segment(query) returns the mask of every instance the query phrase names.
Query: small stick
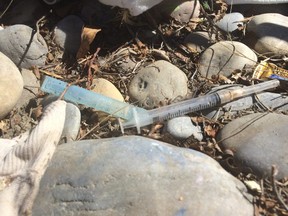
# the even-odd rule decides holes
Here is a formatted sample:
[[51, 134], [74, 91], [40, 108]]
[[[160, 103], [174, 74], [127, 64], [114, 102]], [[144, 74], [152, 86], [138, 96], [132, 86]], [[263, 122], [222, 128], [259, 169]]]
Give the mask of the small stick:
[[273, 191], [274, 191], [279, 202], [283, 205], [286, 210], [287, 211], [288, 211], [288, 207], [286, 203], [283, 200], [281, 196], [281, 195], [277, 189], [276, 185], [276, 181], [275, 178], [278, 172], [278, 170], [275, 165], [272, 165], [271, 176], [271, 182], [273, 187]]

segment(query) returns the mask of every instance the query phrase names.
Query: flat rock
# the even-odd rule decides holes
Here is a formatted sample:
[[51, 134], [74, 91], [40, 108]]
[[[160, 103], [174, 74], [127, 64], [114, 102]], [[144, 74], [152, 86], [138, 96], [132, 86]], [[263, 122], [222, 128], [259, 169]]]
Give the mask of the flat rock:
[[203, 139], [203, 135], [200, 126], [195, 126], [192, 122], [190, 117], [186, 116], [182, 116], [180, 117], [174, 118], [168, 121], [167, 124], [167, 132], [171, 134], [174, 138], [179, 139], [186, 139], [191, 136], [200, 141]]
[[184, 40], [184, 44], [190, 51], [195, 52], [201, 52], [203, 51], [214, 43], [215, 39], [215, 35], [211, 35], [211, 37], [208, 32], [200, 31], [196, 31], [198, 32], [192, 32], [188, 34]]
[[258, 53], [268, 55], [280, 54], [283, 55], [288, 54], [288, 17], [280, 14], [274, 13], [266, 13], [268, 14], [263, 14], [255, 16], [250, 21], [247, 26], [247, 32], [244, 40], [242, 41], [246, 44], [251, 48], [256, 50]]
[[217, 139], [222, 148], [232, 150], [234, 153], [234, 158], [235, 162], [238, 166], [248, 168], [259, 177], [271, 177], [271, 166], [275, 164], [279, 171], [277, 178], [280, 179], [288, 176], [288, 160], [287, 156], [288, 152], [287, 131], [287, 126], [288, 116], [280, 114], [270, 113], [255, 113], [236, 119], [229, 123], [221, 130]]
[[75, 55], [77, 52], [80, 46], [82, 29], [84, 25], [84, 23], [78, 16], [72, 15], [70, 15], [65, 17], [65, 18], [58, 22], [54, 30], [55, 41], [64, 51], [65, 52]]
[[[59, 146], [41, 182], [39, 192], [34, 204], [32, 214], [36, 216], [41, 215], [96, 215], [107, 216], [115, 215], [119, 216], [152, 215], [196, 215], [200, 216], [213, 215], [229, 216], [234, 214], [246, 216], [253, 215], [253, 205], [246, 199], [251, 199], [251, 195], [247, 194], [245, 186], [237, 179], [224, 170], [215, 160], [197, 151], [176, 147], [159, 141], [137, 136], [122, 137], [96, 140], [88, 140], [64, 144]], [[209, 199], [209, 205], [206, 204]]]
[[257, 57], [255, 53], [248, 47], [244, 44], [240, 42], [234, 41], [233, 42], [229, 41], [221, 41], [211, 46], [204, 51], [201, 55], [199, 62], [199, 71], [202, 76], [206, 78], [210, 78], [213, 76], [217, 76], [220, 74], [229, 77], [234, 70], [238, 69], [242, 70], [245, 65], [254, 65], [257, 61]]
[[20, 24], [16, 24], [18, 25], [13, 25], [6, 28], [0, 32], [0, 51], [8, 57], [19, 67], [28, 69], [33, 66], [41, 66], [45, 65], [46, 57], [47, 52], [48, 54], [48, 49], [45, 41], [41, 35], [34, 32], [32, 28], [28, 26]]
[[138, 74], [133, 78], [129, 86], [129, 94], [133, 100], [137, 101], [140, 105], [147, 108], [151, 108], [159, 106], [162, 103], [167, 103], [168, 101], [183, 97], [185, 97], [188, 92], [187, 82], [188, 80], [184, 72], [172, 64], [168, 62], [163, 60], [159, 60], [139, 70]]
[[0, 72], [0, 105], [1, 103], [0, 110], [0, 119], [2, 119], [13, 109], [21, 95], [23, 90], [23, 79], [20, 72], [14, 63], [6, 56], [2, 53], [0, 51], [0, 65], [1, 63]]
[[244, 16], [240, 13], [234, 12], [235, 13], [225, 14], [223, 18], [216, 23], [217, 26], [221, 29], [226, 32], [231, 32], [237, 29], [239, 24], [240, 25], [243, 26], [243, 23], [240, 21], [244, 20]]
[[[217, 107], [203, 111], [202, 112], [206, 117], [211, 118], [216, 118], [220, 117], [225, 113], [229, 113], [230, 118], [239, 111], [254, 107], [260, 111], [267, 111], [267, 109], [279, 112], [288, 112], [288, 96], [284, 94], [281, 94], [269, 92], [261, 92], [259, 93], [241, 98], [237, 100], [221, 105], [221, 107]], [[237, 89], [243, 87], [240, 85], [223, 85], [214, 88], [208, 93], [213, 93], [218, 91], [222, 89]]]
[[28, 104], [30, 100], [36, 97], [39, 91], [40, 87], [40, 81], [38, 80], [32, 70], [22, 69], [21, 72], [24, 83], [24, 88], [21, 96], [16, 105], [17, 108], [19, 108]]

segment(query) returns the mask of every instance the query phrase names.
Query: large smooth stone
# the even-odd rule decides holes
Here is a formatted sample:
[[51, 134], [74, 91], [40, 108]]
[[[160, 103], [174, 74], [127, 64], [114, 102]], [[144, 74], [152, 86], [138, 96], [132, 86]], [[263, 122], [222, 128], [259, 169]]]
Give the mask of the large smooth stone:
[[58, 22], [54, 30], [55, 41], [57, 45], [59, 45], [66, 52], [72, 54], [76, 54], [80, 46], [82, 29], [84, 25], [84, 23], [79, 17], [74, 15], [70, 15]]
[[22, 93], [23, 89], [23, 80], [19, 70], [18, 69], [14, 63], [6, 56], [2, 53], [0, 51], [0, 65], [1, 63], [0, 72], [0, 105], [1, 103], [0, 110], [0, 119], [3, 119], [13, 108], [16, 104]]
[[148, 108], [158, 107], [159, 105], [167, 103], [169, 100], [173, 100], [178, 98], [185, 97], [188, 92], [187, 82], [188, 80], [184, 72], [172, 64], [166, 61], [161, 60], [153, 63], [141, 69], [138, 73], [132, 80], [129, 87], [129, 94], [133, 100], [137, 101], [141, 106]]
[[271, 177], [271, 166], [275, 164], [279, 171], [277, 178], [281, 178], [288, 177], [288, 157], [287, 126], [288, 116], [280, 114], [270, 113], [256, 113], [254, 114], [248, 115], [234, 120], [226, 125], [220, 132], [217, 140], [222, 148], [232, 150], [234, 153], [234, 159], [237, 164], [242, 167], [249, 168], [257, 175], [260, 177]]
[[224, 170], [216, 161], [206, 155], [196, 151], [177, 147], [151, 139], [135, 136], [129, 136], [115, 138], [95, 140], [88, 140], [64, 144], [59, 146], [41, 182], [39, 193], [35, 201], [32, 213], [34, 216], [43, 215], [93, 215], [110, 216], [115, 215], [119, 216], [152, 215], [164, 216], [168, 215], [229, 216], [234, 214], [246, 216], [253, 215], [253, 206], [247, 199], [251, 199], [251, 195], [247, 194], [245, 186], [237, 179]]
[[36, 33], [31, 27], [24, 25], [19, 24], [10, 26], [1, 31], [0, 32], [0, 51], [8, 57], [19, 67], [28, 69], [33, 66], [41, 66], [45, 65], [46, 57], [47, 52], [48, 54], [48, 49], [45, 41], [41, 35]]
[[[284, 94], [282, 95], [277, 93], [267, 92], [262, 92], [245, 97], [239, 99], [225, 104], [221, 105], [221, 107], [215, 107], [201, 112], [209, 118], [213, 118], [222, 116], [226, 111], [231, 116], [235, 115], [239, 111], [253, 107], [257, 108], [262, 111], [267, 111], [267, 109], [279, 112], [288, 112], [288, 96]], [[244, 87], [241, 85], [223, 85], [214, 88], [208, 93], [213, 93], [217, 92], [222, 89], [238, 89]]]
[[25, 69], [22, 69], [21, 72], [24, 83], [24, 88], [21, 96], [16, 105], [17, 108], [19, 108], [28, 104], [30, 100], [36, 97], [39, 91], [40, 87], [40, 82], [37, 78], [33, 72], [33, 71]]
[[258, 53], [268, 55], [281, 54], [283, 55], [288, 54], [288, 17], [280, 14], [274, 13], [266, 13], [268, 14], [263, 14], [252, 17], [251, 21], [248, 23], [246, 36], [243, 42], [249, 46], [250, 48], [255, 49]]
[[221, 41], [211, 46], [204, 51], [201, 56], [199, 60], [199, 71], [202, 76], [206, 78], [210, 78], [213, 76], [217, 76], [221, 74], [225, 76], [230, 76], [233, 71], [237, 69], [242, 69], [246, 65], [255, 65], [257, 62], [257, 57], [255, 53], [248, 47], [244, 44], [240, 42], [234, 41]]

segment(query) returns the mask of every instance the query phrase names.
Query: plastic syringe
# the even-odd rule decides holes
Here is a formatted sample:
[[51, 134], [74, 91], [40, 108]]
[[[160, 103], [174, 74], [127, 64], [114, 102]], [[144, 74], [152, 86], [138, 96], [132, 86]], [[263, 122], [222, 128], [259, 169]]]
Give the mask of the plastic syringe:
[[185, 115], [185, 114], [202, 110], [220, 105], [246, 96], [266, 90], [275, 88], [280, 85], [280, 80], [271, 80], [250, 86], [237, 89], [231, 89], [221, 90], [215, 93], [210, 94], [187, 100], [165, 106], [151, 110], [147, 110], [147, 112], [138, 113], [136, 108], [132, 108], [133, 114], [133, 118], [128, 121], [124, 122], [120, 122], [122, 132], [124, 132], [124, 129], [135, 127], [137, 128], [137, 132], [140, 133], [140, 128], [144, 126], [149, 125], [156, 122], [161, 122], [173, 118]]

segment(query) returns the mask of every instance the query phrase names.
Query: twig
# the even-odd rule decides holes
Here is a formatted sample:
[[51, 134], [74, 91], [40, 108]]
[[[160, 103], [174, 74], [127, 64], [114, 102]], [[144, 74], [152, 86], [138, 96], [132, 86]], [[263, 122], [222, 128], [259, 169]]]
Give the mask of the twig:
[[287, 211], [288, 211], [288, 207], [286, 203], [283, 200], [281, 196], [281, 195], [277, 189], [276, 184], [275, 178], [278, 172], [278, 170], [275, 165], [272, 165], [271, 176], [271, 182], [273, 187], [273, 191], [274, 191], [279, 202], [283, 205], [286, 210]]
[[6, 8], [0, 16], [0, 20], [3, 16], [8, 10], [12, 4], [13, 2], [13, 0], [11, 0], [7, 7]]

